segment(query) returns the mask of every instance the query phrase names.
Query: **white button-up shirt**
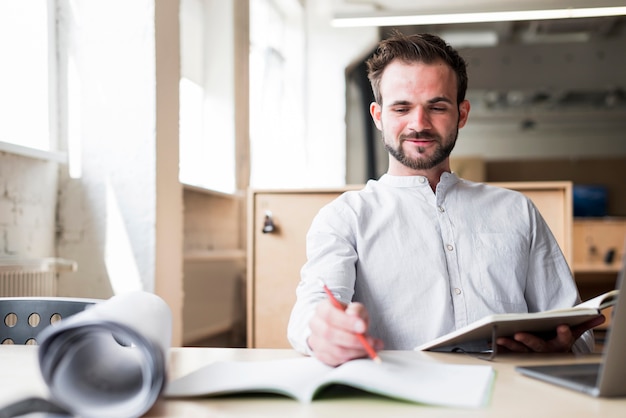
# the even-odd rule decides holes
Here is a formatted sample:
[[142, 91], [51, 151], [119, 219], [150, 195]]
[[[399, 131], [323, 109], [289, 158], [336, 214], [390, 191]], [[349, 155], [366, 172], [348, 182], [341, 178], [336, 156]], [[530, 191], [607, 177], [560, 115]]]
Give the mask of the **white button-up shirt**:
[[[357, 301], [366, 305], [370, 315], [369, 334], [384, 341], [386, 349], [410, 349], [492, 314], [534, 312], [573, 306], [580, 301], [577, 288], [565, 259], [554, 237], [533, 203], [523, 193], [460, 179], [454, 174], [444, 172], [434, 194], [425, 177], [383, 175], [378, 181], [370, 180], [362, 190], [346, 192], [322, 209], [314, 219], [307, 235], [307, 261], [301, 271], [301, 281], [297, 288], [297, 301], [292, 312], [288, 329], [289, 340], [296, 350], [311, 354], [306, 341], [310, 333], [308, 323], [318, 302], [326, 297], [318, 279], [322, 279], [342, 303]], [[575, 343], [574, 351], [591, 351], [593, 336], [589, 331]]]

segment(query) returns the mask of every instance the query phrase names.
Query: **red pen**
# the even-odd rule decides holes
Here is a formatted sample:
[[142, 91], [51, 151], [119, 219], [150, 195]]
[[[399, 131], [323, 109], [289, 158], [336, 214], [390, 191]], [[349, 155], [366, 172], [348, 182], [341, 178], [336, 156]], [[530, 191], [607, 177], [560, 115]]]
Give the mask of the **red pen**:
[[[382, 361], [376, 352], [372, 347], [367, 341], [365, 337], [362, 333], [357, 333], [356, 335], [365, 349], [370, 358], [377, 363], [381, 363]], [[328, 296], [332, 304], [338, 309], [345, 310], [344, 306], [338, 301], [330, 290], [322, 280], [319, 280], [322, 285], [325, 292]]]

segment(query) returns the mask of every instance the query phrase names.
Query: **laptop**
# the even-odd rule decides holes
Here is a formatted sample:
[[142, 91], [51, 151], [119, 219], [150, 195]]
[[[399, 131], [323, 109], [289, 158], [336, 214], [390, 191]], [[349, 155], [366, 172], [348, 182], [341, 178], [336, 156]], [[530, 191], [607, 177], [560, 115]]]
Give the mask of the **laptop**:
[[621, 291], [621, 283], [623, 282], [626, 269], [626, 256], [625, 254], [617, 282], [620, 291], [612, 316], [600, 363], [557, 365], [517, 366], [515, 370], [524, 375], [596, 397], [613, 397], [626, 396], [626, 362], [624, 358], [626, 351], [626, 293]]

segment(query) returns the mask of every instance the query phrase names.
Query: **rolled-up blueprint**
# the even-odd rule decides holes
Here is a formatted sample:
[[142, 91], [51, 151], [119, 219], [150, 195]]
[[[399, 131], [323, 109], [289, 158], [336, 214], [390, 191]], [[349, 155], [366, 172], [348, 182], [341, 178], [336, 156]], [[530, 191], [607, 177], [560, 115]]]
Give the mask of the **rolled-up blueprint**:
[[49, 388], [51, 399], [77, 416], [84, 417], [139, 417], [153, 405], [165, 386], [167, 353], [171, 344], [172, 321], [170, 308], [161, 298], [149, 292], [137, 291], [112, 297], [45, 329], [39, 336], [39, 364], [43, 378]]

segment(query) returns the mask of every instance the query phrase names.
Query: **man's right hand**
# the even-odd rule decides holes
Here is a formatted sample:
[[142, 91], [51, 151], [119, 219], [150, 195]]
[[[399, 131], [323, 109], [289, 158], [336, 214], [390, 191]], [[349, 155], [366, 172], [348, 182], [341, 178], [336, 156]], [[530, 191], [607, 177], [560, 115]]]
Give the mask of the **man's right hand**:
[[[367, 357], [367, 353], [356, 334], [366, 334], [369, 320], [368, 313], [364, 305], [357, 303], [352, 303], [346, 306], [345, 311], [332, 306], [331, 301], [325, 300], [319, 303], [309, 325], [311, 330], [311, 334], [308, 339], [308, 344], [316, 358], [325, 363], [332, 366], [337, 366], [353, 359]], [[381, 340], [366, 336], [367, 340], [376, 351], [384, 348]]]

